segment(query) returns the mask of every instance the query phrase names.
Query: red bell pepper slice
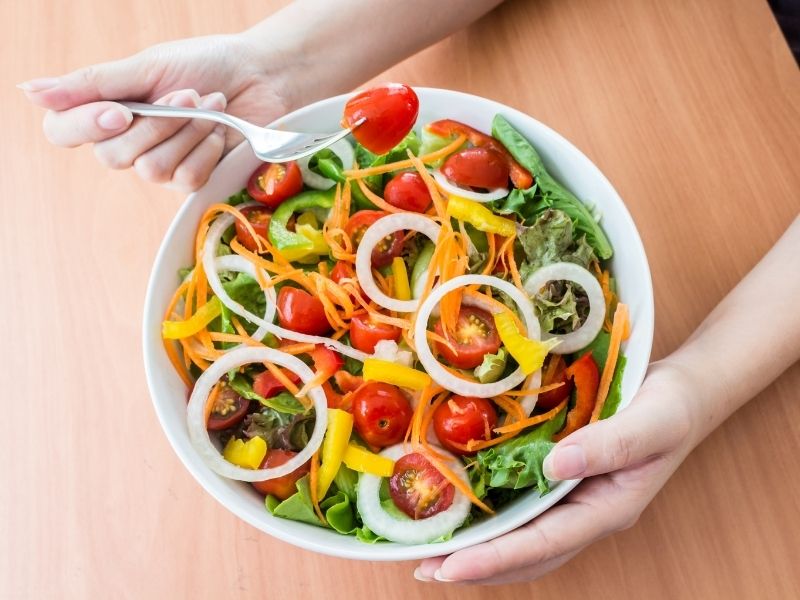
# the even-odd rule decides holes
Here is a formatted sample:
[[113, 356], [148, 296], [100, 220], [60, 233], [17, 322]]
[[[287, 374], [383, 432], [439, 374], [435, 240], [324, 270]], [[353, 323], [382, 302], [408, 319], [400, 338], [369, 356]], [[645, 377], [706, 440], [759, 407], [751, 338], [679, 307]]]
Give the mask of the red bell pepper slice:
[[[265, 371], [255, 376], [253, 384], [253, 391], [264, 398], [270, 398], [286, 390], [283, 384], [269, 371]], [[297, 383], [301, 380], [297, 374], [287, 369], [280, 369], [286, 375], [292, 383]]]
[[574, 381], [576, 392], [576, 402], [574, 407], [569, 411], [564, 429], [554, 436], [554, 440], [558, 441], [589, 423], [597, 396], [600, 378], [599, 371], [590, 351], [571, 364], [566, 370], [566, 376]]

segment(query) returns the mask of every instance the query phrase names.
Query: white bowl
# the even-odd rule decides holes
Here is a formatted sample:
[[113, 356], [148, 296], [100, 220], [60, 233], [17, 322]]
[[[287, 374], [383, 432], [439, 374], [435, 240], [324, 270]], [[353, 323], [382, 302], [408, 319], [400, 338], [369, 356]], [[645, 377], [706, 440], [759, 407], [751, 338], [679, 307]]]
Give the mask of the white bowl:
[[[455, 533], [451, 540], [443, 543], [411, 546], [392, 543], [366, 544], [328, 529], [274, 517], [265, 508], [262, 497], [247, 484], [222, 478], [208, 468], [191, 446], [186, 423], [187, 389], [170, 364], [160, 340], [161, 319], [178, 283], [178, 270], [192, 263], [192, 246], [196, 228], [205, 209], [243, 188], [250, 174], [260, 164], [245, 143], [231, 152], [217, 167], [208, 183], [199, 191], [189, 196], [174, 219], [160, 247], [149, 281], [144, 308], [143, 341], [146, 376], [156, 412], [169, 441], [188, 470], [209, 493], [233, 513], [260, 530], [302, 548], [336, 556], [364, 560], [407, 560], [442, 555], [497, 537], [524, 524], [556, 503], [578, 484], [578, 480], [561, 482], [546, 496], [539, 498], [535, 489], [504, 507], [494, 515]], [[622, 407], [629, 403], [643, 380], [650, 355], [654, 323], [653, 293], [650, 272], [643, 246], [631, 216], [614, 188], [593, 163], [562, 136], [531, 117], [494, 101], [449, 90], [416, 88], [420, 101], [419, 125], [445, 117], [461, 121], [489, 133], [494, 114], [501, 113], [535, 146], [553, 175], [584, 201], [595, 204], [602, 215], [602, 225], [614, 248], [612, 266], [621, 299], [629, 305], [632, 322], [632, 334], [627, 343], [628, 362], [622, 387]], [[337, 129], [347, 94], [315, 103], [279, 119], [272, 126], [301, 131], [333, 131]]]

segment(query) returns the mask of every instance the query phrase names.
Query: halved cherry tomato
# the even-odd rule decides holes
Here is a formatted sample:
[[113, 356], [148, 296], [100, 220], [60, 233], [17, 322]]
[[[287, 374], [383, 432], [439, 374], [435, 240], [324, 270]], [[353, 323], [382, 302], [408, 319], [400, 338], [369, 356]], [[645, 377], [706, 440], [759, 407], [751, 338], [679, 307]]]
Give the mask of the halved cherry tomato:
[[[380, 155], [386, 153], [403, 140], [413, 127], [419, 111], [419, 100], [412, 88], [403, 84], [390, 83], [363, 91], [349, 99], [345, 106], [344, 112], [343, 125], [353, 128], [352, 133], [356, 140], [373, 153]], [[366, 119], [360, 126], [355, 124], [362, 118]]]
[[304, 290], [290, 287], [282, 287], [277, 298], [277, 312], [280, 326], [301, 333], [312, 335], [323, 335], [329, 333], [331, 326], [326, 317], [324, 307], [321, 301]]
[[497, 413], [492, 403], [483, 398], [454, 396], [438, 406], [433, 416], [434, 430], [438, 439], [442, 446], [454, 453], [462, 455], [470, 455], [475, 453], [466, 452], [463, 448], [471, 440], [485, 440], [491, 438], [492, 430], [497, 426]]
[[[242, 214], [247, 218], [257, 235], [266, 238], [267, 236], [269, 222], [271, 217], [271, 213], [268, 209], [256, 206], [251, 206], [241, 209]], [[237, 218], [235, 225], [236, 236], [241, 244], [250, 251], [255, 252], [258, 250], [257, 244], [244, 225]]]
[[432, 201], [430, 193], [421, 176], [415, 172], [403, 172], [393, 177], [386, 186], [384, 192], [384, 199], [390, 204], [400, 209], [422, 213], [426, 211]]
[[352, 404], [355, 428], [363, 440], [372, 446], [385, 447], [401, 441], [411, 420], [413, 412], [407, 397], [396, 386], [381, 382], [369, 382], [355, 392], [352, 399]]
[[[270, 398], [286, 390], [286, 389], [270, 371], [264, 371], [254, 377], [253, 386], [253, 391], [257, 394], [264, 398]], [[296, 384], [300, 381], [300, 377], [295, 373], [287, 369], [281, 369], [282, 373], [291, 381]]]
[[492, 149], [481, 147], [472, 147], [457, 152], [449, 156], [441, 168], [442, 173], [452, 182], [461, 186], [483, 188], [498, 188], [507, 186], [509, 177], [509, 168], [504, 156]]
[[321, 344], [316, 346], [314, 350], [309, 353], [309, 357], [313, 360], [315, 373], [325, 373], [330, 377], [344, 366], [344, 360], [340, 354]]
[[252, 173], [247, 185], [247, 192], [253, 199], [264, 204], [273, 209], [288, 198], [297, 194], [302, 190], [302, 177], [298, 165], [294, 161], [286, 163], [264, 163]]
[[562, 355], [552, 354], [547, 357], [546, 362], [542, 369], [543, 376], [542, 385], [544, 386], [556, 383], [564, 383], [561, 387], [539, 394], [536, 407], [540, 409], [550, 410], [554, 408], [570, 395], [573, 388], [573, 383], [572, 379], [568, 377], [566, 365]]
[[[475, 368], [481, 364], [484, 355], [496, 353], [500, 347], [501, 343], [492, 315], [486, 311], [475, 307], [467, 306], [461, 306], [455, 330], [448, 338], [454, 348], [455, 352], [445, 345], [439, 342], [434, 343], [438, 353], [449, 363], [456, 368], [467, 369]], [[444, 337], [443, 327], [440, 320], [434, 327], [437, 334]]]
[[[285, 500], [297, 492], [296, 482], [310, 471], [310, 462], [306, 462], [295, 470], [281, 477], [259, 482], [253, 482], [253, 487], [263, 495], [272, 495], [281, 500]], [[269, 450], [260, 467], [261, 469], [277, 467], [285, 463], [295, 456], [298, 453], [287, 450], [276, 449], [274, 450]]]
[[400, 458], [395, 464], [393, 474], [389, 481], [389, 493], [396, 507], [413, 519], [422, 519], [430, 517], [449, 508], [454, 498], [455, 489], [431, 463], [426, 457], [419, 453], [411, 453]]
[[[397, 231], [381, 240], [374, 248], [371, 255], [372, 261], [372, 266], [378, 268], [386, 266], [391, 263], [393, 258], [401, 254], [403, 247], [403, 231]], [[371, 210], [361, 210], [352, 215], [345, 226], [345, 231], [355, 246], [359, 244], [367, 228], [380, 218], [387, 215], [387, 212]]]
[[401, 329], [395, 326], [377, 322], [373, 322], [368, 315], [354, 315], [350, 323], [350, 341], [353, 347], [357, 349], [370, 354], [374, 352], [376, 343], [382, 340], [387, 340], [398, 341], [401, 335]]
[[216, 398], [207, 423], [207, 429], [211, 431], [221, 431], [237, 425], [246, 416], [249, 406], [249, 401], [242, 397], [226, 384], [221, 384], [223, 386]]

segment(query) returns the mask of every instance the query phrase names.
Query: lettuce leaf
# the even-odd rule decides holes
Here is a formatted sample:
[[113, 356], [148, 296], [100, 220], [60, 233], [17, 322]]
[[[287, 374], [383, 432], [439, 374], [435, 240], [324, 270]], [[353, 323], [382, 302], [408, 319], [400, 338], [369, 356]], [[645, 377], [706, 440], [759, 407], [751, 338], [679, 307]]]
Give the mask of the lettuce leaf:
[[268, 495], [265, 500], [265, 505], [268, 511], [275, 516], [319, 526], [323, 526], [316, 514], [311, 501], [310, 494], [309, 475], [305, 475], [296, 482], [297, 492], [285, 500], [281, 501], [272, 495]]
[[[222, 283], [223, 287], [231, 298], [240, 304], [247, 310], [256, 315], [263, 315], [266, 307], [266, 302], [263, 291], [258, 283], [255, 279], [244, 273], [237, 273], [234, 278]], [[254, 333], [258, 327], [245, 319], [241, 319], [242, 324], [246, 331], [250, 334]]]
[[233, 377], [229, 377], [228, 383], [232, 389], [245, 399], [259, 401], [262, 405], [279, 412], [291, 414], [300, 414], [305, 412], [305, 407], [293, 396], [287, 392], [282, 392], [275, 396], [269, 398], [265, 398], [253, 391], [252, 383], [247, 375], [240, 373], [236, 373]]

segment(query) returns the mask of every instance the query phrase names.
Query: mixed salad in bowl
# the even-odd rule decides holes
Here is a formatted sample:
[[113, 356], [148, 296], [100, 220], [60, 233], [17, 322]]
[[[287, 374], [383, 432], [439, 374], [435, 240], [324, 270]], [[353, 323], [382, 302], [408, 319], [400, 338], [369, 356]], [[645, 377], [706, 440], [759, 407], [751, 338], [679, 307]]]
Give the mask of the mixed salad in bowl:
[[626, 360], [621, 348], [631, 329], [627, 306], [619, 300], [608, 262], [614, 252], [596, 214], [549, 174], [533, 145], [501, 114], [495, 115], [490, 132], [450, 119], [417, 124], [419, 102], [411, 87], [394, 84], [356, 94], [345, 106], [344, 124], [364, 120], [347, 139], [298, 162], [260, 165], [242, 191], [207, 208], [195, 234], [194, 264], [186, 266], [164, 317], [161, 334], [169, 360], [191, 391], [186, 418], [192, 445], [205, 464], [221, 476], [250, 483], [271, 514], [356, 536], [360, 541], [420, 544], [442, 541], [525, 493], [547, 494], [552, 485], [542, 473], [542, 461], [556, 441], [595, 420], [612, 416], [619, 405]]

